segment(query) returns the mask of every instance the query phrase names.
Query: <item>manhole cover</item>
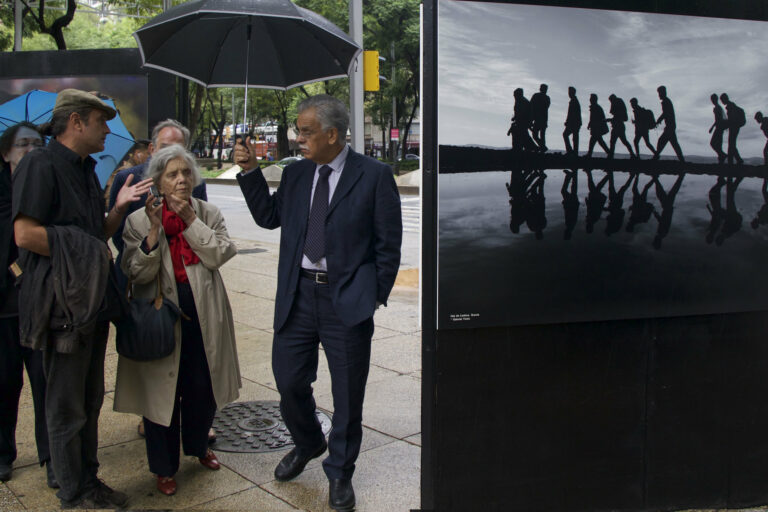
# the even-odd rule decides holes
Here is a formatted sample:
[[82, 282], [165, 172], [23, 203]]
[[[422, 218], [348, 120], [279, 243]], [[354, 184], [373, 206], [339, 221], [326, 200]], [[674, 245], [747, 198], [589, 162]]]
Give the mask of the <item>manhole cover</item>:
[[[214, 420], [213, 427], [217, 435], [216, 440], [212, 447], [219, 451], [246, 453], [255, 453], [282, 450], [293, 446], [293, 442], [289, 432], [280, 415], [279, 402], [274, 401], [233, 402], [217, 412]], [[331, 428], [331, 420], [325, 413], [317, 411], [317, 416], [324, 434], [327, 435]]]

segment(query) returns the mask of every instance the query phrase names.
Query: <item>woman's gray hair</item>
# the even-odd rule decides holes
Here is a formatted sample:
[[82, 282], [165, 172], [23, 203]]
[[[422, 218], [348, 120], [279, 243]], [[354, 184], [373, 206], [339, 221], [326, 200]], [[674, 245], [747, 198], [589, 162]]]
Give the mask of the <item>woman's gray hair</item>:
[[340, 143], [346, 142], [347, 131], [349, 124], [349, 113], [344, 103], [334, 97], [322, 94], [310, 97], [300, 102], [297, 107], [297, 111], [299, 114], [308, 109], [315, 108], [317, 119], [320, 123], [323, 130], [325, 131], [333, 127], [338, 130]]
[[196, 163], [194, 155], [178, 144], [174, 144], [154, 152], [151, 157], [146, 173], [143, 178], [152, 178], [156, 186], [159, 185], [159, 181], [169, 162], [172, 160], [179, 158], [183, 159], [192, 172], [193, 186], [196, 186], [202, 183], [202, 177]]

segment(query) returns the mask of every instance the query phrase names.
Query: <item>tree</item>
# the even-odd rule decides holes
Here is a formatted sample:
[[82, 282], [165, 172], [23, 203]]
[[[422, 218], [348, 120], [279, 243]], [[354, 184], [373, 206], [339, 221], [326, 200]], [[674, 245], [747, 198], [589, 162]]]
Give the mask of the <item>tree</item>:
[[419, 49], [419, 0], [389, 0], [385, 2], [374, 0], [364, 0], [364, 48], [379, 51], [380, 55], [387, 57], [387, 68], [392, 66], [392, 50], [394, 46], [394, 61], [395, 73], [382, 88], [383, 99], [377, 98], [368, 103], [369, 111], [377, 111], [373, 117], [383, 118], [385, 107], [391, 113], [391, 100], [395, 99], [396, 112], [397, 118], [391, 128], [404, 127], [401, 131], [401, 149], [403, 157], [407, 149], [407, 135], [409, 131], [419, 103], [419, 64], [420, 60]]

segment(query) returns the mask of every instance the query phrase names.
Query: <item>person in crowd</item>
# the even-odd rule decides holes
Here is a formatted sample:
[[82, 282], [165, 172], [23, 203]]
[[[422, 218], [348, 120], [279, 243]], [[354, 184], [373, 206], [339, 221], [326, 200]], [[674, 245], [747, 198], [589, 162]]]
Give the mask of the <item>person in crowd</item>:
[[537, 151], [538, 147], [533, 141], [530, 136], [530, 131], [532, 120], [532, 115], [530, 101], [524, 96], [524, 92], [522, 88], [518, 88], [513, 91], [513, 96], [515, 100], [514, 109], [514, 114], [507, 135], [512, 135], [512, 146], [514, 150], [533, 151]]
[[[43, 131], [52, 138], [46, 147], [33, 151], [21, 160], [14, 175], [12, 214], [15, 240], [19, 250], [19, 266], [24, 275], [19, 293], [19, 332], [22, 345], [43, 351], [43, 363], [46, 380], [45, 407], [52, 467], [60, 489], [57, 494], [63, 508], [120, 508], [126, 505], [128, 496], [112, 489], [98, 478], [98, 419], [104, 396], [104, 363], [109, 321], [117, 319], [122, 311], [111, 259], [105, 240], [119, 225], [129, 204], [148, 190], [151, 180], [134, 183], [132, 176], [122, 188], [112, 209], [105, 216], [100, 184], [94, 171], [96, 163], [89, 155], [103, 150], [105, 137], [110, 132], [106, 122], [116, 116], [116, 111], [93, 94], [74, 89], [66, 89], [58, 93], [50, 121]], [[57, 294], [70, 310], [66, 316]]]
[[45, 382], [42, 352], [21, 346], [19, 338], [18, 293], [14, 284], [15, 277], [9, 268], [18, 258], [18, 250], [13, 236], [11, 177], [23, 157], [32, 150], [43, 147], [44, 142], [35, 125], [27, 121], [8, 127], [0, 138], [0, 152], [3, 162], [0, 172], [0, 384], [0, 481], [9, 481], [12, 475], [12, 465], [17, 456], [15, 437], [20, 395], [23, 387], [23, 372], [25, 365], [31, 386], [35, 417], [34, 430], [39, 464], [46, 467], [48, 487], [59, 488], [51, 464], [45, 413]]
[[656, 121], [654, 127], [658, 127], [664, 120], [664, 129], [657, 143], [657, 149], [652, 159], [659, 159], [662, 151], [668, 142], [672, 146], [680, 162], [685, 161], [682, 151], [676, 136], [676, 123], [674, 107], [667, 95], [666, 87], [662, 85], [657, 88], [658, 95], [661, 102], [662, 113]]
[[149, 468], [157, 477], [157, 490], [167, 495], [175, 494], [177, 487], [175, 476], [179, 468], [180, 440], [185, 454], [197, 457], [202, 465], [216, 471], [220, 466], [215, 454], [208, 446], [208, 434], [213, 422], [215, 411], [238, 397], [241, 384], [232, 313], [219, 268], [236, 254], [237, 250], [228, 235], [223, 216], [217, 207], [192, 196], [192, 189], [202, 181], [193, 155], [180, 145], [171, 145], [154, 152], [147, 172], [163, 199], [157, 203], [151, 194], [146, 198], [144, 210], [134, 212], [127, 219], [123, 233], [124, 242], [123, 271], [132, 284], [134, 297], [155, 297], [158, 284], [166, 297], [178, 305], [184, 314], [176, 329], [176, 348], [172, 354], [159, 360], [137, 362], [119, 355], [114, 402], [115, 411], [139, 414], [143, 417]]
[[123, 170], [140, 165], [147, 161], [150, 156], [149, 147], [152, 141], [148, 139], [138, 139], [130, 151], [130, 155], [119, 168], [119, 170]]
[[743, 164], [743, 159], [741, 158], [737, 148], [737, 138], [740, 130], [746, 123], [746, 118], [744, 110], [733, 102], [726, 93], [721, 93], [720, 98], [721, 102], [725, 105], [728, 133], [728, 140], [727, 159], [729, 164], [733, 164], [734, 159], [738, 165]]
[[[133, 167], [120, 171], [116, 176], [109, 195], [108, 209], [114, 206], [119, 191], [129, 176], [134, 176], [134, 181], [138, 181], [141, 177], [145, 176], [153, 154], [160, 149], [176, 143], [188, 149], [191, 135], [189, 130], [179, 122], [171, 119], [166, 119], [155, 126], [152, 132], [151, 140], [148, 146], [148, 156], [145, 161]], [[122, 234], [125, 220], [119, 226], [112, 238], [113, 243], [118, 251], [116, 263], [118, 278], [118, 283], [121, 289], [125, 289], [126, 281], [121, 266], [123, 243]], [[207, 201], [207, 194], [206, 185], [203, 180], [192, 192], [192, 197]], [[147, 198], [144, 196], [139, 198], [129, 206], [126, 216], [143, 208]]]
[[611, 123], [610, 148], [608, 154], [609, 158], [613, 159], [617, 140], [621, 141], [630, 153], [630, 157], [634, 159], [635, 155], [626, 137], [626, 131], [625, 124], [628, 119], [628, 115], [626, 105], [623, 99], [612, 93], [609, 97], [611, 119], [607, 120]]
[[[329, 451], [323, 465], [329, 484], [329, 506], [335, 510], [352, 510], [355, 506], [355, 495], [351, 481], [362, 438], [362, 406], [369, 367], [374, 310], [386, 303], [399, 269], [402, 227], [399, 193], [389, 166], [353, 151], [345, 142], [350, 115], [342, 102], [330, 96], [318, 95], [303, 100], [298, 106], [298, 143], [305, 158], [286, 167], [278, 190], [271, 195], [253, 149], [240, 145], [235, 148], [235, 161], [243, 170], [237, 178], [256, 224], [268, 229], [281, 228], [281, 235], [274, 323], [273, 369], [278, 390], [281, 396], [281, 413], [296, 445], [275, 468], [275, 478], [281, 482], [297, 478], [309, 461]], [[312, 387], [318, 364], [318, 347], [322, 343], [331, 375], [334, 410], [331, 430], [327, 443], [316, 416]]]
[[710, 145], [716, 153], [718, 157], [718, 163], [723, 163], [728, 155], [722, 150], [723, 136], [724, 132], [728, 129], [728, 124], [723, 107], [718, 102], [718, 98], [717, 94], [711, 94], [711, 101], [713, 105], [714, 122], [709, 129], [708, 133], [712, 134]]
[[[152, 132], [152, 138], [148, 145], [148, 156], [144, 161], [137, 165], [121, 171], [115, 176], [115, 180], [109, 195], [108, 209], [113, 207], [117, 194], [129, 176], [134, 176], [134, 182], [146, 176], [151, 157], [156, 151], [177, 143], [188, 149], [191, 136], [189, 129], [174, 119], [166, 119], [155, 126]], [[127, 287], [127, 281], [121, 266], [123, 247], [123, 231], [125, 220], [122, 221], [112, 238], [113, 243], [118, 252], [115, 262], [118, 286], [122, 291]], [[207, 189], [204, 179], [193, 189], [192, 196], [207, 202]], [[132, 213], [144, 207], [147, 198], [145, 194], [129, 205], [126, 217]], [[143, 437], [145, 434], [143, 422], [139, 422], [137, 429], [139, 435]], [[209, 433], [209, 441], [213, 442], [216, 436], [212, 429]]]
[[653, 155], [656, 151], [650, 141], [649, 136], [650, 129], [655, 125], [655, 117], [652, 111], [639, 105], [637, 98], [630, 98], [630, 104], [633, 111], [633, 118], [632, 122], [635, 126], [634, 146], [636, 155], [639, 160], [640, 156], [639, 147], [639, 143], [642, 139]]
[[[571, 86], [568, 89], [568, 94], [570, 98], [563, 136], [565, 144], [566, 154], [572, 154], [578, 157], [579, 137], [579, 132], [582, 125], [581, 107], [577, 97], [575, 87]], [[573, 140], [571, 145], [571, 136]]]
[[548, 88], [547, 84], [541, 84], [539, 91], [532, 96], [530, 101], [532, 117], [532, 122], [531, 133], [534, 141], [542, 153], [547, 151], [545, 134], [548, 121], [548, 112], [550, 105], [550, 99], [547, 93]]
[[148, 139], [138, 139], [129, 151], [128, 155], [123, 161], [110, 175], [105, 186], [105, 190], [104, 195], [107, 202], [107, 208], [109, 208], [109, 199], [111, 190], [115, 177], [120, 171], [140, 165], [146, 161], [149, 155], [148, 149], [150, 142]]
[[[762, 112], [758, 111], [754, 117], [755, 120], [758, 124], [764, 135], [768, 138], [768, 118], [763, 116]], [[763, 148], [764, 164], [768, 167], [768, 140]]]
[[587, 158], [591, 158], [595, 144], [599, 144], [606, 154], [610, 154], [609, 149], [602, 136], [609, 132], [609, 130], [605, 114], [603, 109], [598, 102], [598, 96], [594, 93], [590, 95], [590, 120], [587, 127], [590, 132], [590, 140], [587, 154]]

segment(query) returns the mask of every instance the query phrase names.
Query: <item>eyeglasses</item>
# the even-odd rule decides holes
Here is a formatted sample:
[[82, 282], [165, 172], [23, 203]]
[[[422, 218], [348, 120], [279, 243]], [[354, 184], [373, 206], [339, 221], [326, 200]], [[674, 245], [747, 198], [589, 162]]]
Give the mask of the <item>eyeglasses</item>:
[[39, 139], [35, 139], [31, 140], [23, 140], [19, 142], [13, 143], [13, 147], [24, 148], [31, 146], [38, 148], [44, 146], [44, 142]]

